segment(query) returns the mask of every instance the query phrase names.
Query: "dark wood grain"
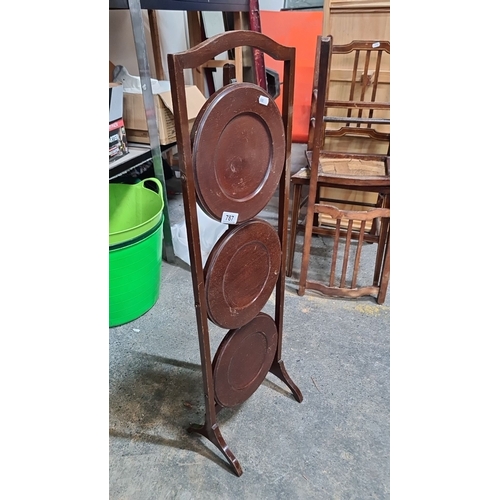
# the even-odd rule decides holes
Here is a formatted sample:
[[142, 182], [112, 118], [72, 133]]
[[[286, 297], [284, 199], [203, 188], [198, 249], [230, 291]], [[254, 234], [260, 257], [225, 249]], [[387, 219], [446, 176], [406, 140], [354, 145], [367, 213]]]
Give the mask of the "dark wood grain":
[[273, 362], [276, 350], [278, 334], [274, 320], [268, 315], [260, 312], [255, 318], [245, 325], [237, 329], [230, 330], [223, 339], [215, 355], [213, 364], [215, 391], [218, 404], [224, 407], [232, 407], [240, 404], [247, 400], [257, 389], [265, 378]]
[[275, 229], [266, 220], [254, 219], [245, 223], [238, 225], [227, 231], [214, 247], [205, 266], [205, 278], [207, 298], [207, 311], [212, 322], [223, 328], [237, 328], [247, 323], [256, 316], [267, 302], [276, 284], [280, 270], [281, 252], [281, 245]]
[[224, 86], [209, 98], [196, 118], [191, 134], [196, 191], [201, 207], [216, 220], [221, 220], [224, 211], [238, 214], [237, 222], [243, 222], [255, 216], [266, 206], [276, 190], [283, 170], [285, 157], [285, 134], [282, 120], [278, 107], [266, 91], [251, 82]]

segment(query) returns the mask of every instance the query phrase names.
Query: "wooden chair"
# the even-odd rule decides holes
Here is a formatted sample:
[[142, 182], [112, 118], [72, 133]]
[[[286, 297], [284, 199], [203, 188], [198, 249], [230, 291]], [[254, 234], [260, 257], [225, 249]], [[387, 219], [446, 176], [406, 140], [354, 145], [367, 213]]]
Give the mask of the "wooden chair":
[[[312, 97], [310, 129], [306, 153], [307, 167], [292, 176], [293, 200], [286, 275], [292, 277], [297, 231], [305, 231], [298, 294], [303, 295], [306, 288], [313, 288], [330, 296], [356, 297], [376, 294], [379, 305], [385, 301], [389, 277], [390, 131], [388, 88], [388, 59], [391, 45], [384, 41], [354, 41], [350, 44], [334, 46], [331, 37], [318, 36]], [[346, 285], [347, 260], [343, 262], [339, 285], [335, 285], [334, 277], [336, 266], [333, 261], [326, 285], [320, 286], [309, 281], [307, 277], [313, 234], [334, 236], [333, 254], [337, 257], [340, 238], [345, 240], [344, 259], [348, 258], [352, 240], [358, 241], [350, 288]], [[359, 286], [356, 281], [361, 265], [361, 250], [365, 243], [377, 244], [373, 282], [366, 286]], [[299, 221], [300, 211], [307, 206], [305, 220]], [[309, 187], [305, 197], [302, 192], [304, 187]]]

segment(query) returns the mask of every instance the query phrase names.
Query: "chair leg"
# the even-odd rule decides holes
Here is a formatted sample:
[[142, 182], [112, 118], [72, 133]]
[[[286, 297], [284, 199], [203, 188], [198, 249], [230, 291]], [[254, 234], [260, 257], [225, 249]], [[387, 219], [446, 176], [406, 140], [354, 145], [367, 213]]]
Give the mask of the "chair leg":
[[383, 268], [383, 261], [387, 243], [388, 238], [387, 234], [388, 228], [387, 224], [387, 220], [381, 220], [380, 225], [378, 236], [378, 242], [374, 268], [373, 283], [374, 286], [380, 286], [381, 277], [381, 273]]
[[[312, 215], [306, 214], [306, 218], [304, 230], [303, 248], [302, 255], [301, 265], [299, 279], [299, 286], [297, 292], [299, 296], [303, 296], [305, 293], [308, 270], [312, 237], [313, 228]], [[309, 201], [310, 204], [310, 198]]]
[[[390, 239], [388, 225], [388, 220], [383, 220], [380, 227], [379, 240], [375, 265], [374, 285], [379, 286], [379, 292], [377, 298], [377, 303], [380, 304], [384, 303], [388, 286], [390, 271], [390, 257], [389, 253], [390, 247]], [[383, 195], [381, 204], [382, 208], [390, 208], [390, 194]]]
[[387, 236], [387, 241], [382, 270], [379, 289], [379, 292], [377, 296], [377, 304], [383, 304], [385, 300], [389, 281], [390, 271], [390, 247], [389, 236]]
[[291, 219], [290, 236], [287, 261], [286, 274], [287, 277], [291, 277], [292, 275], [297, 233], [297, 228], [299, 216], [301, 199], [302, 185], [300, 184], [293, 184], [293, 199]]
[[[373, 219], [372, 225], [369, 234], [373, 236], [377, 236], [380, 232], [380, 223], [377, 219]], [[386, 197], [382, 194], [378, 194], [378, 198], [377, 201], [376, 206], [382, 208], [389, 208], [387, 207], [386, 206]]]

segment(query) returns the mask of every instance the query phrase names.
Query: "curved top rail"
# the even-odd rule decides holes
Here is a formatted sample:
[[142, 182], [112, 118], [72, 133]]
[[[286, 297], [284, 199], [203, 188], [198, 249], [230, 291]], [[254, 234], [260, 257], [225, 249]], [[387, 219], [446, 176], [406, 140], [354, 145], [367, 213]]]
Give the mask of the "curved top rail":
[[366, 211], [359, 211], [343, 210], [333, 205], [329, 205], [315, 204], [315, 208], [318, 208], [322, 213], [326, 213], [336, 220], [342, 218], [350, 220], [368, 221], [380, 217], [390, 217], [390, 209], [386, 208], [374, 208], [370, 210]]
[[295, 59], [295, 48], [282, 45], [265, 35], [259, 32], [248, 30], [231, 30], [211, 37], [196, 46], [185, 51], [175, 54], [168, 54], [168, 57], [180, 64], [183, 69], [191, 69], [200, 66], [207, 61], [222, 53], [237, 47], [246, 46], [258, 49], [267, 54], [276, 60], [287, 61]]
[[388, 141], [390, 137], [390, 134], [385, 132], [380, 132], [372, 128], [364, 127], [353, 127], [345, 126], [338, 129], [325, 129], [325, 136], [331, 137], [344, 136], [367, 136], [372, 138], [375, 140]]
[[383, 50], [388, 53], [390, 53], [390, 42], [381, 40], [355, 40], [347, 44], [339, 45], [332, 45], [332, 53], [339, 54], [345, 54], [351, 52], [355, 50]]

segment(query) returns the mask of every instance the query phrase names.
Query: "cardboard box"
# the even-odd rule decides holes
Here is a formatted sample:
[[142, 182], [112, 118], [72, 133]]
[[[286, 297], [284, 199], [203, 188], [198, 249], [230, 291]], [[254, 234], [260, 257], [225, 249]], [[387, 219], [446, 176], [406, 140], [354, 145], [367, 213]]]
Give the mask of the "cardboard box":
[[109, 162], [114, 161], [128, 154], [128, 147], [124, 122], [122, 118], [113, 122], [109, 123]]
[[[147, 123], [144, 109], [143, 94], [123, 93], [124, 103], [123, 116], [126, 128], [127, 137], [130, 142], [144, 143], [149, 144], [149, 137]], [[157, 120], [159, 136], [161, 145], [167, 145], [176, 142], [175, 126], [173, 112], [172, 95], [170, 91], [166, 91], [153, 95]], [[190, 129], [195, 119], [206, 100], [204, 96], [195, 85], [186, 86], [186, 103]]]
[[112, 82], [113, 80], [113, 74], [115, 67], [115, 66], [110, 60], [109, 62], [109, 82]]
[[128, 154], [128, 147], [124, 122], [123, 117], [123, 88], [121, 83], [110, 83], [109, 84], [109, 162], [114, 161]]
[[123, 118], [123, 88], [121, 83], [113, 83], [109, 82], [109, 123], [114, 122]]

